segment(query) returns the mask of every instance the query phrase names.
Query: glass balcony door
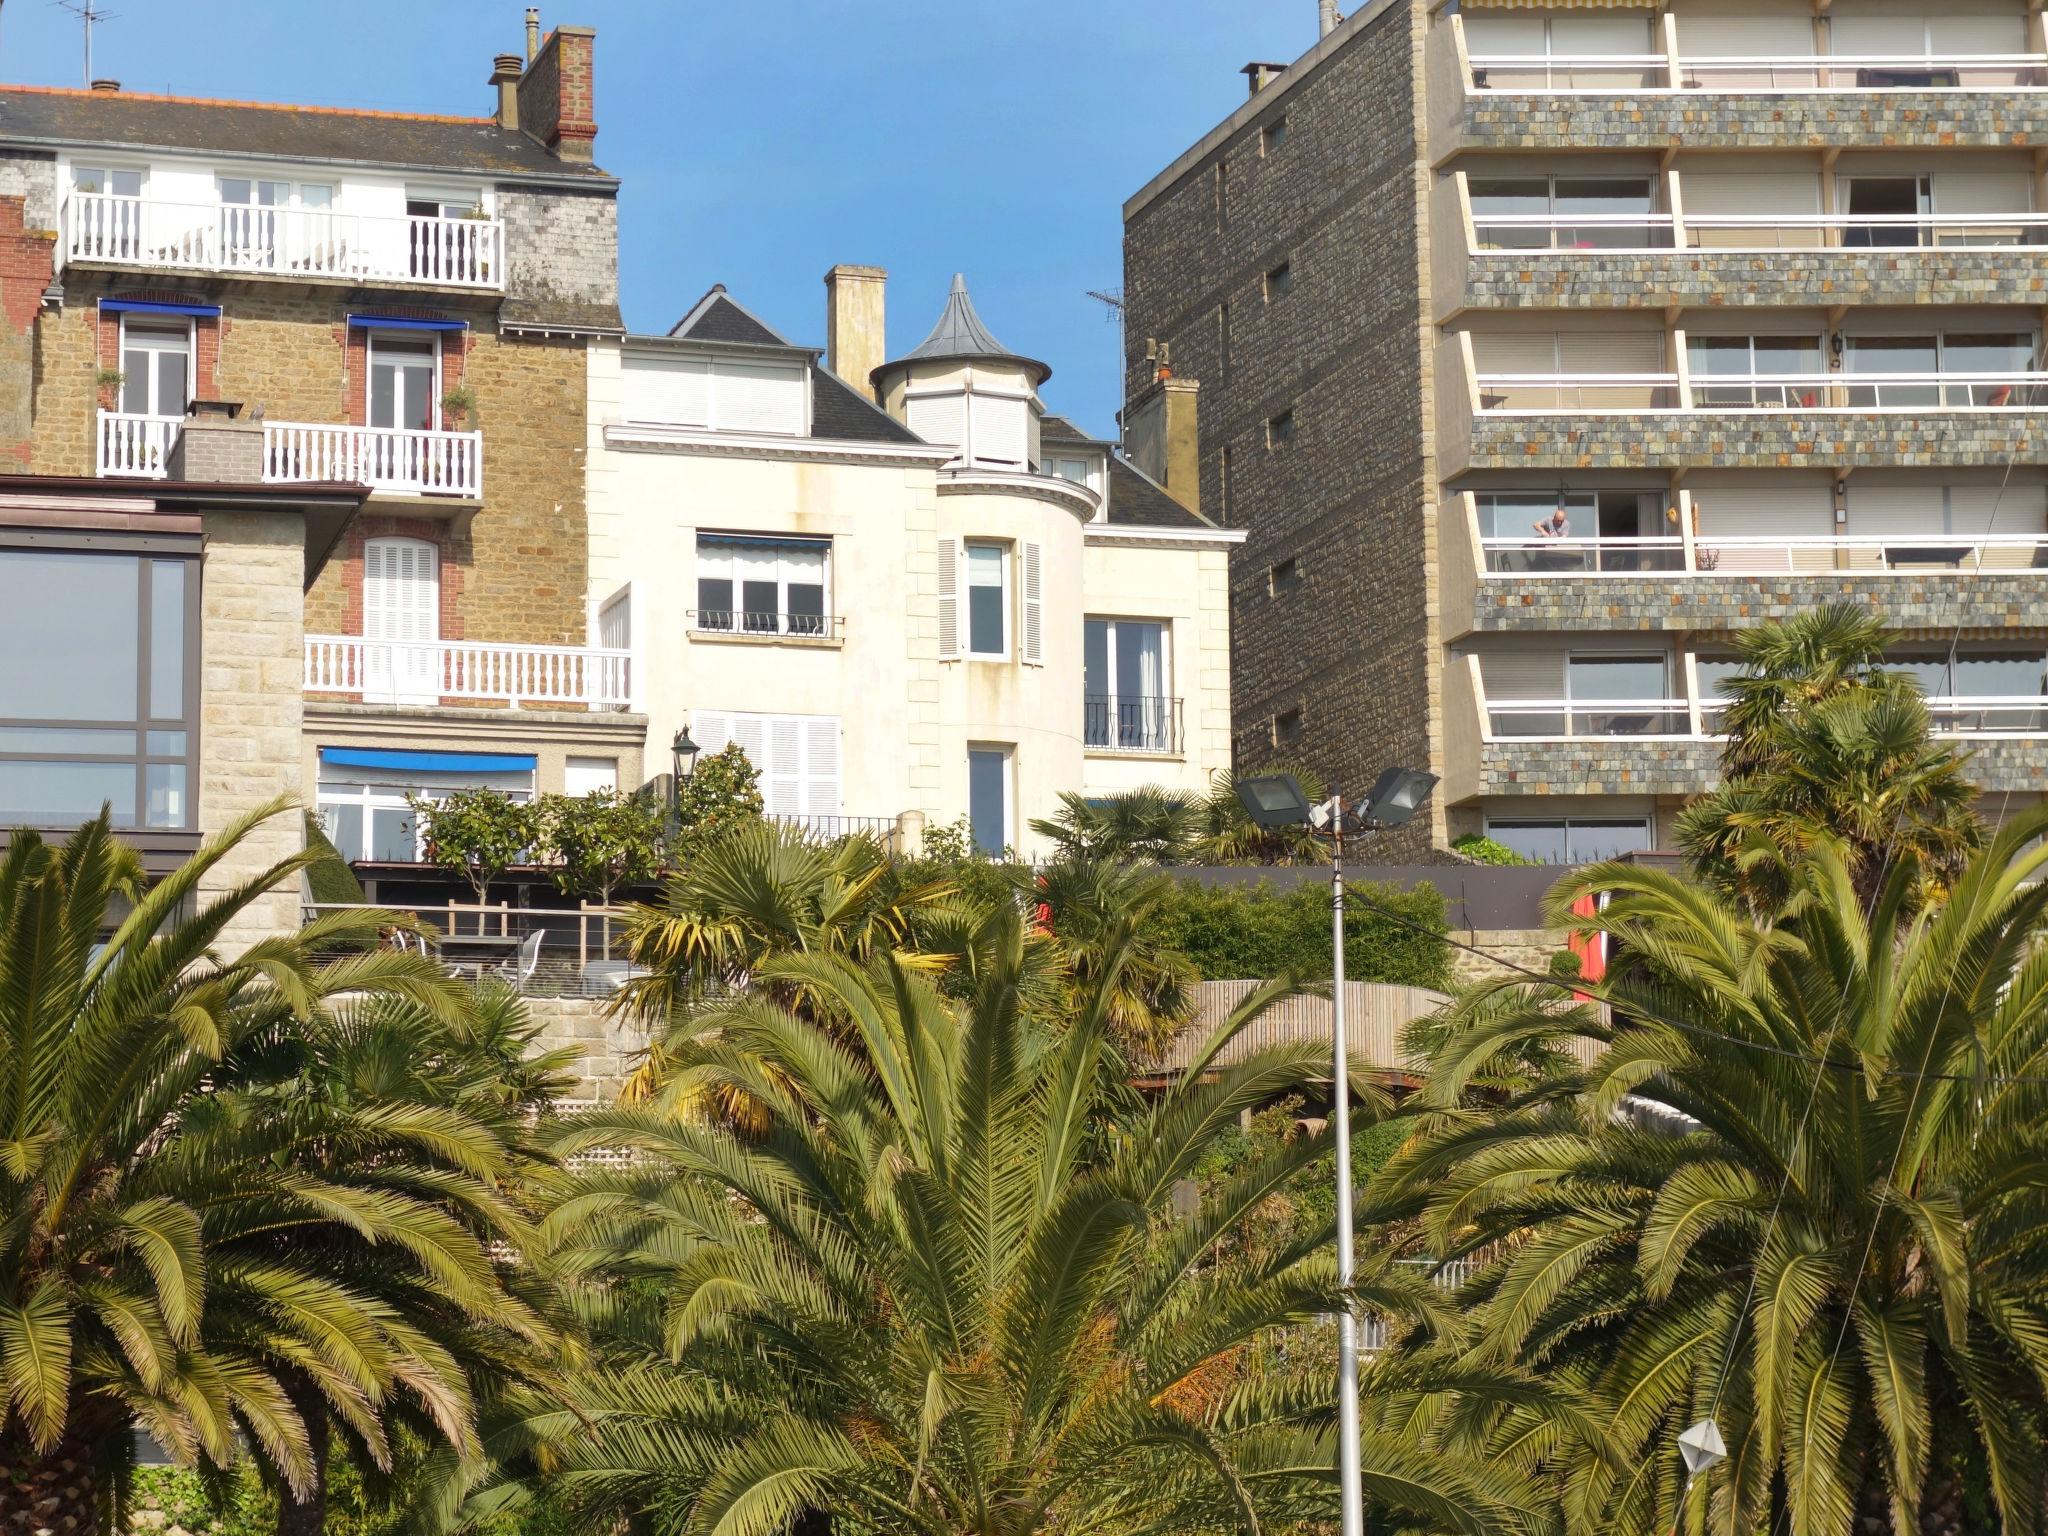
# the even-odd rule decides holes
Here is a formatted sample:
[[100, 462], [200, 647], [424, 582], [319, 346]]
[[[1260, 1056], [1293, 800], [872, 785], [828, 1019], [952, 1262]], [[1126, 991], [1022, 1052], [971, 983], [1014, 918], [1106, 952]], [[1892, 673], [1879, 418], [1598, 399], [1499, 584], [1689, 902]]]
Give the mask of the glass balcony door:
[[1089, 618], [1084, 629], [1084, 743], [1089, 747], [1160, 752], [1173, 750], [1166, 625], [1158, 621]]

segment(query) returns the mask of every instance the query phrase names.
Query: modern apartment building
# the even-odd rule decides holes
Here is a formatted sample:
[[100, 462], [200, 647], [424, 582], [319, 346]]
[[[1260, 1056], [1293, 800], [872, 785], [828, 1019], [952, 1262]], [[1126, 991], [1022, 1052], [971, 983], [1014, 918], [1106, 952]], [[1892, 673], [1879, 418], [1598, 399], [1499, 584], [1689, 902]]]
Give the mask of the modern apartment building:
[[1248, 539], [1233, 568], [1234, 734], [1240, 759], [1297, 753], [1354, 789], [1390, 762], [1432, 767], [1445, 781], [1413, 843], [1482, 830], [1539, 860], [1576, 860], [1665, 843], [1671, 814], [1716, 768], [1716, 686], [1741, 628], [1838, 600], [1867, 606], [1899, 631], [1943, 731], [1966, 741], [1993, 812], [2036, 801], [2048, 781], [2048, 450], [2041, 337], [2048, 228], [2048, 45], [2039, 8], [1996, 0], [1674, 0], [1662, 5], [1380, 0], [1340, 23], [1292, 65], [1250, 65], [1250, 98], [1125, 204], [1128, 377], [1149, 382], [1161, 363], [1202, 385], [1202, 422], [1185, 464], [1207, 510]]
[[492, 60], [488, 115], [444, 117], [138, 95], [101, 81], [90, 90], [0, 89], [0, 462], [35, 475], [96, 479], [113, 503], [149, 503], [204, 460], [204, 479], [278, 502], [316, 495], [363, 504], [315, 566], [303, 610], [290, 594], [294, 644], [292, 771], [245, 747], [234, 755], [252, 777], [278, 776], [318, 803], [339, 846], [356, 859], [410, 861], [418, 852], [406, 794], [484, 783], [518, 794], [641, 780], [644, 722], [628, 713], [627, 657], [588, 643], [584, 414], [591, 347], [618, 338], [616, 181], [594, 164], [593, 32], [565, 25], [542, 39], [530, 23], [526, 52]]
[[649, 721], [650, 765], [680, 731], [707, 751], [737, 740], [760, 769], [769, 814], [833, 831], [854, 826], [893, 835], [967, 818], [981, 847], [1036, 852], [1030, 820], [1054, 813], [1060, 792], [1100, 793], [1147, 783], [1200, 792], [1229, 760], [1228, 553], [1243, 536], [1214, 526], [1114, 452], [1045, 409], [1038, 395], [1051, 370], [996, 340], [958, 278], [928, 338], [896, 359], [884, 351], [884, 273], [845, 265], [827, 275], [826, 349], [794, 344], [716, 286], [664, 336], [630, 336], [593, 347], [589, 417], [591, 599], [605, 647], [630, 654], [634, 709]]

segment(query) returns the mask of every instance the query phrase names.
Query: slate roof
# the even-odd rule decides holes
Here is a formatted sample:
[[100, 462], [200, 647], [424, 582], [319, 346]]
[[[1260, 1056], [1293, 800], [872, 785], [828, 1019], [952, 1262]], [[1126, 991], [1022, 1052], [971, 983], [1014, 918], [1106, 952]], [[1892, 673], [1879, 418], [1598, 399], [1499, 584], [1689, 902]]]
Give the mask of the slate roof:
[[820, 364], [815, 364], [811, 371], [813, 395], [812, 435], [818, 438], [900, 444], [921, 444], [923, 440]]
[[730, 296], [722, 284], [715, 284], [672, 328], [668, 335], [679, 339], [749, 345], [791, 347], [795, 345]]
[[616, 180], [598, 167], [560, 160], [530, 135], [499, 127], [493, 119], [382, 112], [46, 87], [0, 86], [0, 143], [54, 147], [76, 145], [167, 148], [244, 155], [438, 169], [502, 177], [543, 177], [616, 185]]
[[1190, 511], [1158, 484], [1124, 459], [1111, 454], [1108, 524], [1168, 528], [1207, 529], [1217, 527], [1210, 520]]
[[1091, 446], [1099, 448], [1109, 446], [1100, 440], [1095, 439], [1066, 418], [1053, 414], [1045, 414], [1040, 421], [1041, 443], [1050, 443]]
[[1009, 351], [993, 336], [975, 309], [962, 274], [955, 273], [944, 309], [929, 336], [909, 353], [881, 366], [887, 370], [912, 361], [975, 360], [999, 361], [1020, 365], [1036, 374], [1035, 382], [1041, 384], [1051, 375], [1052, 369], [1042, 362]]

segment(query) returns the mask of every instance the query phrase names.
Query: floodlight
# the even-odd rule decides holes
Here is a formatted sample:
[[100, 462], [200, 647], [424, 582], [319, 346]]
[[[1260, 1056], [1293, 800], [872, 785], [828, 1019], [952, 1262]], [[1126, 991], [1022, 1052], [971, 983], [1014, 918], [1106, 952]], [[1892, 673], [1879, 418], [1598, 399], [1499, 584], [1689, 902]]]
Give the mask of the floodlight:
[[1439, 781], [1437, 776], [1427, 772], [1394, 767], [1383, 772], [1369, 794], [1363, 813], [1369, 823], [1382, 828], [1398, 826], [1412, 818]]
[[1302, 824], [1311, 821], [1311, 807], [1297, 780], [1291, 774], [1246, 776], [1235, 781], [1235, 792], [1248, 816], [1260, 827], [1269, 829]]

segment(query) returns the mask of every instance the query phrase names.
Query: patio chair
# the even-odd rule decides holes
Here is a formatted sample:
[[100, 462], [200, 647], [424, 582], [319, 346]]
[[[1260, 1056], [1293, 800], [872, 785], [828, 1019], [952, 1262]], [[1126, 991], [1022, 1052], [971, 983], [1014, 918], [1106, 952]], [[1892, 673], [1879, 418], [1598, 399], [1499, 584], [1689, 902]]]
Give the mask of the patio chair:
[[510, 963], [495, 968], [489, 974], [505, 982], [516, 990], [523, 990], [532, 979], [537, 969], [540, 950], [546, 935], [543, 928], [535, 927], [521, 942], [515, 958]]

